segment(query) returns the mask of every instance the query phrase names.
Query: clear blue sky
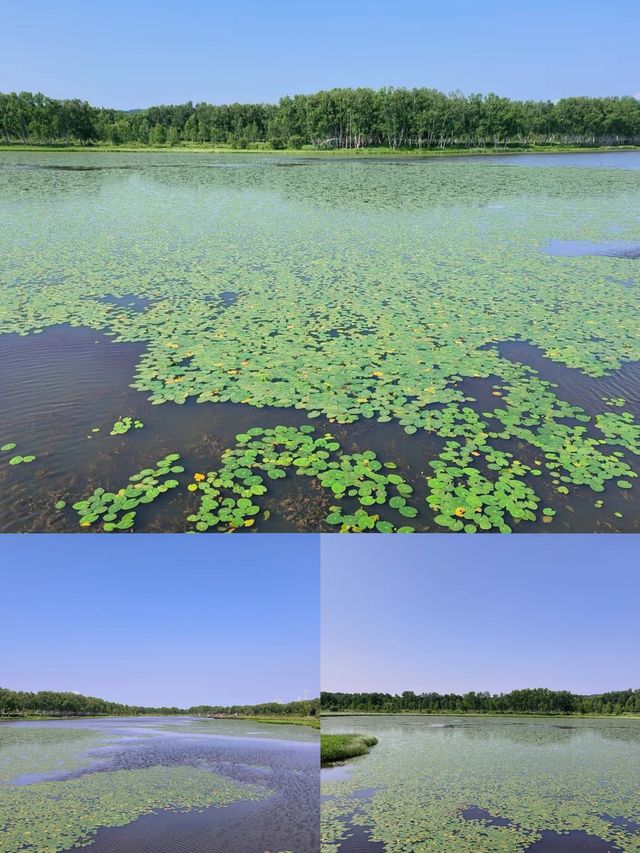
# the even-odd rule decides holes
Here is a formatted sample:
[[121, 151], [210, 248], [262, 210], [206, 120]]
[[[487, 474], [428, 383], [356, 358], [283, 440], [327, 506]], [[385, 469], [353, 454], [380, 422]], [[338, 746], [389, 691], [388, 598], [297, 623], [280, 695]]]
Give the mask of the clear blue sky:
[[99, 105], [129, 109], [157, 103], [255, 101], [275, 101], [282, 95], [338, 86], [431, 86], [445, 91], [494, 92], [510, 97], [555, 99], [572, 94], [615, 95], [640, 93], [639, 35], [640, 5], [636, 0], [538, 0], [534, 4], [509, 0], [460, 0], [456, 3], [428, 0], [407, 0], [390, 4], [387, 0], [327, 0], [319, 5], [290, 0], [232, 2], [215, 0], [111, 0], [107, 3], [32, 1], [25, 3], [3, 3], [0, 30], [0, 91], [25, 90], [43, 92], [53, 97], [78, 97]]
[[0, 562], [3, 566], [0, 600], [0, 686], [28, 690], [49, 689], [70, 690], [132, 704], [188, 706], [201, 703], [226, 704], [297, 699], [307, 689], [311, 697], [319, 691], [319, 539], [313, 535], [184, 536], [171, 534], [114, 536], [46, 535], [0, 537]]
[[638, 617], [640, 610], [640, 537], [632, 535], [428, 536], [322, 538], [322, 689], [339, 692], [427, 692], [506, 691], [530, 686], [592, 693], [613, 689], [640, 688]]

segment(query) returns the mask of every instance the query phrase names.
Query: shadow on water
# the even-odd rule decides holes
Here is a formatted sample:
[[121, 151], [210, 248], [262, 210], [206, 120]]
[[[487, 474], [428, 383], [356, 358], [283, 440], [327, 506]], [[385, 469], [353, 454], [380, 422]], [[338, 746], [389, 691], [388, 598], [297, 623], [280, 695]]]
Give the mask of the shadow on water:
[[[194, 473], [212, 470], [219, 466], [223, 450], [236, 445], [235, 435], [256, 426], [263, 427], [313, 425], [319, 434], [331, 431], [346, 453], [373, 450], [382, 461], [393, 461], [414, 490], [411, 500], [419, 515], [411, 521], [416, 530], [441, 532], [426, 504], [429, 463], [440, 453], [445, 440], [423, 431], [408, 437], [400, 425], [363, 419], [347, 426], [328, 422], [327, 418], [308, 419], [304, 410], [264, 408], [232, 403], [198, 404], [192, 398], [183, 405], [150, 405], [145, 394], [129, 387], [145, 345], [137, 343], [115, 343], [98, 331], [61, 325], [24, 337], [12, 334], [0, 336], [0, 399], [0, 443], [16, 442], [15, 454], [35, 454], [35, 463], [9, 467], [7, 454], [0, 458], [0, 531], [80, 532], [77, 515], [69, 505], [100, 487], [116, 491], [127, 484], [129, 476], [170, 453], [179, 453], [186, 472], [178, 477], [182, 485], [150, 505], [138, 507], [135, 529], [140, 532], [182, 532], [189, 527], [186, 517], [196, 509], [198, 497], [185, 489]], [[532, 365], [543, 378], [560, 383], [560, 396], [592, 413], [603, 409], [602, 396], [624, 396], [632, 413], [639, 412], [640, 364], [628, 365], [609, 378], [596, 380], [544, 358], [538, 349], [526, 343], [509, 342], [498, 346], [503, 356]], [[552, 525], [529, 521], [514, 528], [523, 532], [629, 532], [640, 530], [640, 521], [634, 489], [623, 493], [612, 481], [599, 496], [586, 487], [573, 487]], [[268, 484], [270, 489], [260, 505], [271, 513], [268, 521], [259, 519], [253, 529], [268, 532], [334, 531], [324, 520], [333, 501], [331, 493], [321, 488], [315, 479], [292, 475]], [[466, 380], [457, 387], [476, 401], [476, 408], [496, 406], [496, 398], [491, 396], [491, 380]], [[116, 418], [126, 415], [143, 420], [145, 427], [120, 436], [108, 434]], [[547, 480], [534, 483], [543, 505], [557, 506], [558, 494]], [[502, 449], [515, 450], [525, 463], [533, 449], [504, 441]], [[379, 511], [382, 518], [398, 521], [386, 508]], [[63, 512], [53, 509], [59, 499], [68, 502]], [[595, 498], [605, 499], [605, 509], [594, 509]], [[346, 501], [348, 511], [357, 508]]]

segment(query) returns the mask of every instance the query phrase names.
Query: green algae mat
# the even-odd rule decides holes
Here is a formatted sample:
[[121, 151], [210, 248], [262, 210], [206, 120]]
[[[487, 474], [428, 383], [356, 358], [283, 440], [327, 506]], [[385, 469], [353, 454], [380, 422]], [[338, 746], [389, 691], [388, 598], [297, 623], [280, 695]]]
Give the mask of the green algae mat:
[[[0, 421], [0, 470], [4, 529], [181, 530], [501, 531], [634, 530], [638, 522], [637, 474], [640, 445], [640, 286], [640, 169], [535, 167], [463, 162], [352, 162], [167, 154], [0, 154], [0, 353], [9, 367], [2, 381], [3, 396], [14, 404]], [[161, 482], [125, 498], [153, 503], [142, 518], [118, 511], [100, 523], [95, 489], [116, 495], [135, 476], [170, 455], [182, 458], [169, 496], [154, 494]], [[293, 480], [300, 516], [284, 520], [268, 503], [283, 500], [284, 479]], [[57, 340], [56, 358], [69, 357], [51, 379], [45, 341]], [[91, 335], [91, 345], [73, 350], [83, 331]], [[92, 509], [75, 518], [73, 504]]]
[[398, 853], [438, 853], [446, 851], [481, 851], [507, 853], [529, 850], [546, 838], [555, 838], [558, 846], [543, 849], [640, 851], [640, 721], [631, 719], [515, 718], [366, 717], [322, 718], [322, 732], [358, 731], [378, 736], [378, 744], [369, 754], [348, 762], [337, 774], [330, 768], [322, 785], [322, 853], [349, 850], [350, 838], [365, 839], [357, 849]]

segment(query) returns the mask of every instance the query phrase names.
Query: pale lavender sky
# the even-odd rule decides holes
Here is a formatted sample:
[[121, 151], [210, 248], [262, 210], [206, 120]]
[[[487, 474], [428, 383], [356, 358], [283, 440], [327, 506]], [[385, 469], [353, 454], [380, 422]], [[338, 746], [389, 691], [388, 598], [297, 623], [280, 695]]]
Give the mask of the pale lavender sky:
[[321, 581], [322, 689], [337, 692], [460, 692], [474, 691], [506, 692], [516, 688], [543, 687], [586, 693], [640, 687], [640, 641], [638, 631], [640, 604], [640, 537], [632, 535], [539, 535], [322, 537]]

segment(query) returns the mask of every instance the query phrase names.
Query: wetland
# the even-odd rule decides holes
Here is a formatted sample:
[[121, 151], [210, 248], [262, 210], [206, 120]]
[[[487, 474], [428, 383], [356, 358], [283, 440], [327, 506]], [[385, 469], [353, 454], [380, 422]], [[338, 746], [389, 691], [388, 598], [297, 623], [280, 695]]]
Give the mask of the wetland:
[[248, 850], [299, 853], [319, 850], [319, 733], [305, 726], [270, 725], [251, 721], [201, 719], [186, 717], [144, 717], [0, 723], [0, 848], [6, 853], [56, 853], [88, 846], [97, 853], [168, 853], [181, 850], [197, 853], [244, 853]]
[[637, 851], [640, 847], [640, 813], [637, 794], [640, 787], [640, 720], [630, 718], [608, 719], [578, 719], [566, 717], [486, 717], [365, 715], [322, 718], [322, 735], [347, 732], [378, 737], [378, 743], [369, 753], [321, 771], [322, 853], [408, 853], [481, 850], [508, 853], [519, 851]]
[[640, 521], [637, 481], [640, 444], [640, 331], [638, 324], [640, 255], [640, 152], [417, 160], [191, 153], [39, 153], [0, 151], [0, 531], [273, 531], [638, 532]]

